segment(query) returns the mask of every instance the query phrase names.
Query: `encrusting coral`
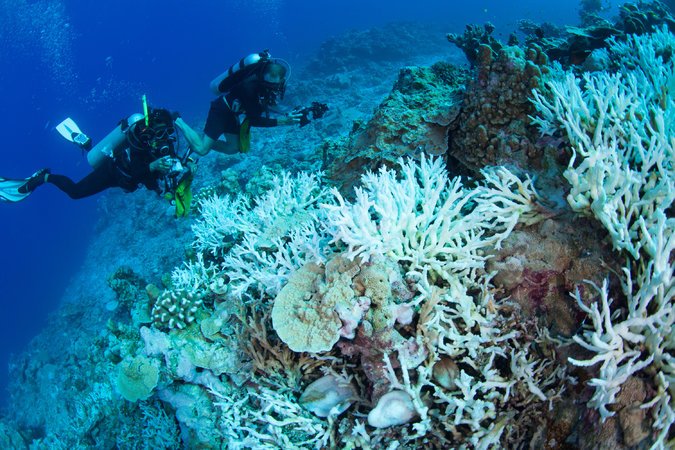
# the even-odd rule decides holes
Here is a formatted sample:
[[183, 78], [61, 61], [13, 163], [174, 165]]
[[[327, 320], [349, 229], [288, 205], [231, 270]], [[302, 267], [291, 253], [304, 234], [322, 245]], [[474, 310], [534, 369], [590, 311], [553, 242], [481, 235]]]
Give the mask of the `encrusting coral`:
[[132, 359], [123, 361], [118, 365], [117, 387], [121, 395], [126, 399], [130, 401], [145, 400], [151, 395], [158, 382], [159, 376], [159, 370], [152, 361], [143, 356], [138, 356]]

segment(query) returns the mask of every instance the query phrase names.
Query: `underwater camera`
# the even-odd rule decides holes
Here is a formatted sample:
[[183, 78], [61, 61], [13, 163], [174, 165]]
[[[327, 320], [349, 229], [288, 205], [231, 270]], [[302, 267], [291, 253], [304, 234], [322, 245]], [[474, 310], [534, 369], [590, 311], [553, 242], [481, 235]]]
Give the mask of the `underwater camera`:
[[313, 102], [310, 106], [302, 108], [298, 107], [294, 109], [295, 113], [301, 113], [300, 124], [301, 127], [305, 126], [313, 120], [323, 117], [329, 108], [327, 104], [318, 102]]
[[168, 176], [174, 176], [179, 174], [183, 172], [184, 168], [180, 160], [176, 158], [171, 158], [172, 164], [172, 166], [168, 174]]

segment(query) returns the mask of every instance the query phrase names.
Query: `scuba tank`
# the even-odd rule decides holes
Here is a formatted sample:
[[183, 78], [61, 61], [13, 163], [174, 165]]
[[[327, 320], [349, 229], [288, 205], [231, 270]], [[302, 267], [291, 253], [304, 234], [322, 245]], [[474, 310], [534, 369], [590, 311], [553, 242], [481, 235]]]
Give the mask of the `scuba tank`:
[[217, 95], [223, 94], [229, 91], [234, 86], [239, 83], [252, 74], [260, 67], [261, 63], [265, 63], [271, 59], [270, 51], [264, 50], [263, 52], [250, 54], [228, 68], [227, 70], [211, 81], [210, 86], [211, 90]]
[[131, 126], [144, 119], [144, 114], [136, 113], [126, 119], [122, 120], [119, 125], [115, 128], [91, 149], [87, 154], [87, 160], [92, 167], [97, 168], [106, 157], [111, 158], [115, 152], [126, 148], [127, 144], [127, 138], [126, 134]]

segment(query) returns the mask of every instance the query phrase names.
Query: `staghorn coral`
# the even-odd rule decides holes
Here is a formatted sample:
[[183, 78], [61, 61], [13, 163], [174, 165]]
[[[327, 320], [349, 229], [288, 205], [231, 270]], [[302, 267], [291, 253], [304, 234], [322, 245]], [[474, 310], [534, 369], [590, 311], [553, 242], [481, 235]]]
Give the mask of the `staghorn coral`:
[[588, 383], [595, 389], [590, 404], [599, 411], [603, 421], [615, 414], [613, 406], [624, 385], [633, 377], [649, 378], [656, 392], [640, 406], [652, 409], [653, 449], [673, 445], [668, 436], [675, 422], [675, 405], [672, 394], [675, 372], [671, 352], [675, 345], [673, 338], [673, 275], [672, 256], [675, 249], [675, 223], [671, 216], [675, 193], [675, 139], [675, 100], [668, 93], [675, 84], [675, 67], [672, 55], [675, 48], [675, 37], [665, 26], [651, 35], [629, 37], [625, 43], [611, 42], [608, 52], [619, 67], [616, 73], [583, 74], [583, 80], [570, 73], [561, 73], [549, 82], [545, 91], [535, 91], [533, 101], [539, 113], [536, 119], [543, 133], [565, 131], [573, 154], [564, 176], [572, 186], [567, 200], [575, 211], [596, 218], [608, 232], [613, 246], [626, 257], [620, 280], [622, 296], [618, 301], [611, 299], [609, 284], [590, 283], [599, 300], [586, 306], [578, 288], [573, 297], [593, 323], [574, 341], [592, 353], [590, 357], [570, 358], [572, 364], [584, 367], [600, 365], [595, 376]]
[[483, 268], [486, 257], [483, 249], [496, 245], [512, 230], [520, 217], [530, 224], [540, 219], [536, 206], [538, 197], [529, 179], [523, 183], [505, 168], [484, 170], [486, 185], [474, 190], [463, 188], [460, 177], [449, 180], [440, 160], [427, 160], [423, 155], [419, 165], [410, 160], [400, 160], [402, 178], [398, 181], [396, 172], [382, 168], [378, 174], [368, 173], [362, 177], [363, 187], [356, 190], [356, 203], [347, 204], [341, 194], [333, 189], [338, 205], [326, 205], [329, 227], [334, 238], [348, 245], [346, 255], [350, 258], [361, 257], [365, 262], [374, 256], [386, 256], [404, 265], [407, 272], [423, 279], [427, 273], [447, 279], [463, 275], [475, 280], [476, 271]]
[[227, 279], [214, 284], [214, 278], [199, 276], [203, 272], [204, 263], [194, 267], [198, 273], [192, 277], [192, 270], [180, 277], [186, 279], [196, 279], [196, 283], [215, 292], [225, 293], [224, 284], [228, 285], [226, 295], [241, 299], [249, 289], [276, 294], [291, 273], [309, 261], [320, 262], [324, 260], [323, 250], [325, 237], [318, 225], [322, 212], [317, 208], [328, 192], [320, 185], [321, 175], [300, 173], [295, 177], [285, 173], [272, 178], [273, 187], [252, 202], [245, 198], [213, 197], [202, 202], [202, 216], [194, 227], [196, 249], [202, 252], [207, 251], [216, 257], [216, 266], [210, 264], [206, 270], [225, 274]]

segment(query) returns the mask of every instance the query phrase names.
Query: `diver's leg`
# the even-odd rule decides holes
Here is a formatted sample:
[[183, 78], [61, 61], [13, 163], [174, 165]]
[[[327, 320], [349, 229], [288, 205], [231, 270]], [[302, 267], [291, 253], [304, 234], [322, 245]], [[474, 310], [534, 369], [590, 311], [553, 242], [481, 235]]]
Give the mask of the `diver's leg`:
[[47, 182], [52, 184], [64, 192], [72, 199], [79, 199], [91, 196], [100, 192], [108, 188], [118, 186], [114, 175], [106, 163], [92, 172], [76, 183], [66, 176], [54, 174], [50, 174], [47, 178]]

